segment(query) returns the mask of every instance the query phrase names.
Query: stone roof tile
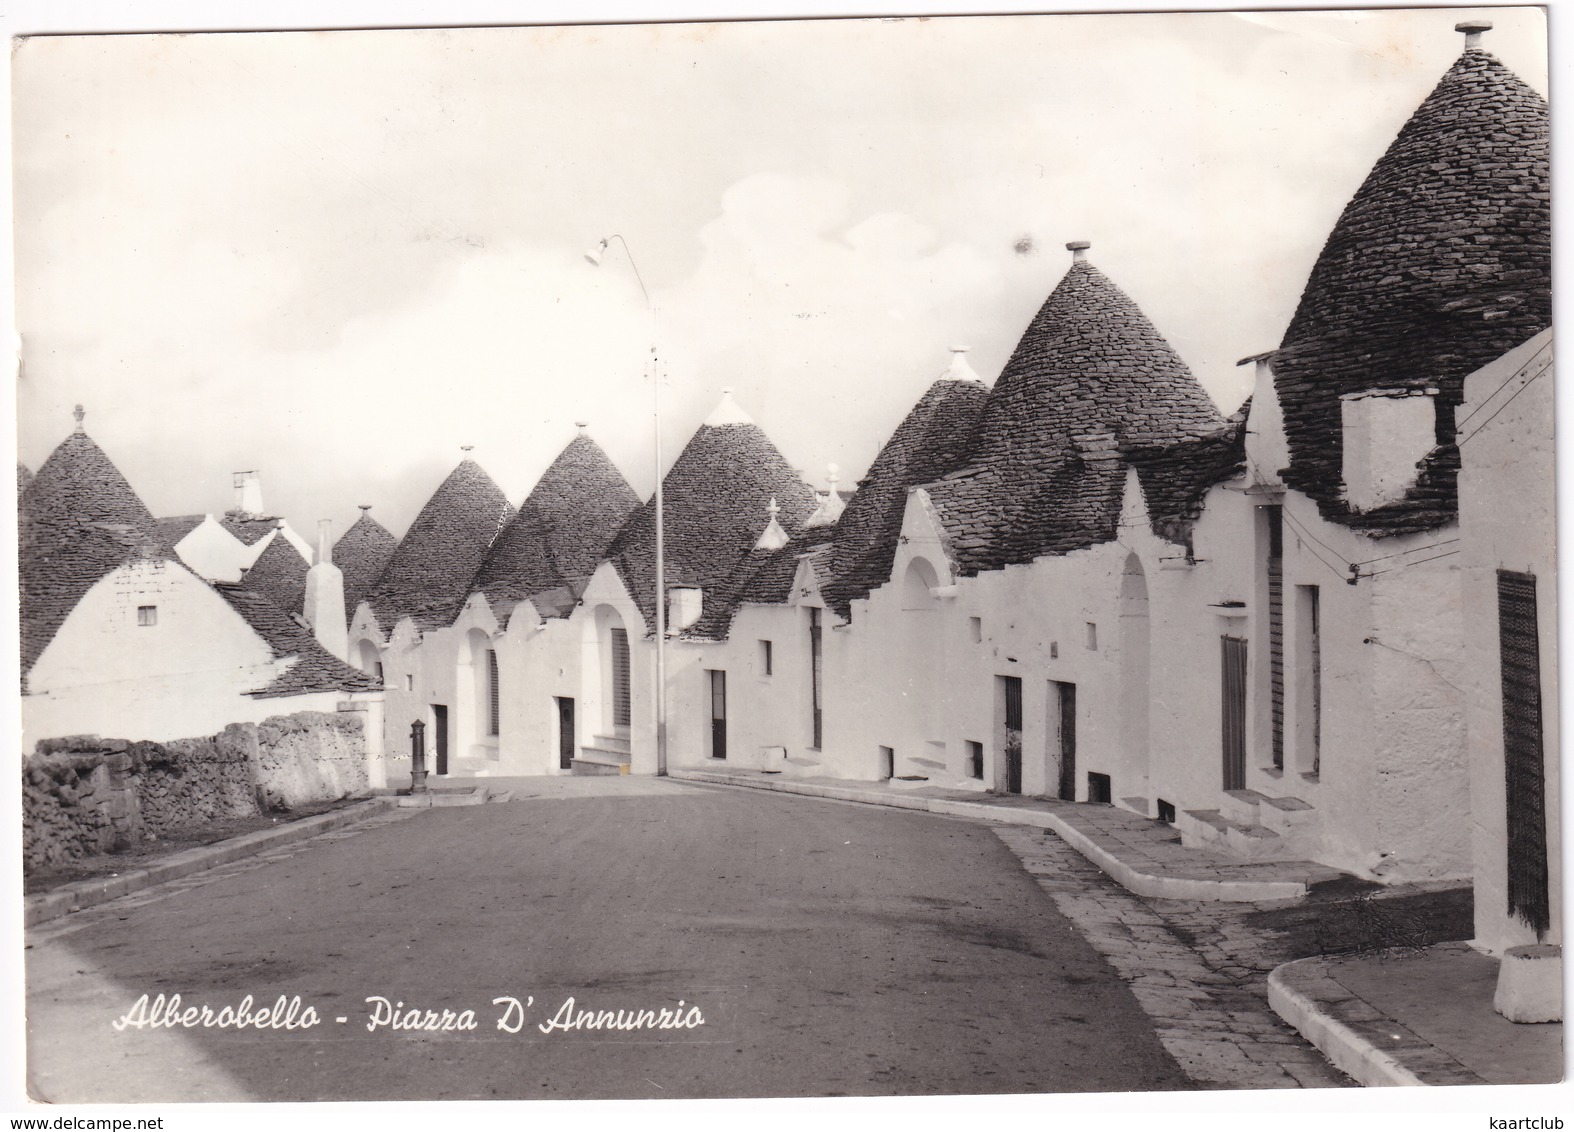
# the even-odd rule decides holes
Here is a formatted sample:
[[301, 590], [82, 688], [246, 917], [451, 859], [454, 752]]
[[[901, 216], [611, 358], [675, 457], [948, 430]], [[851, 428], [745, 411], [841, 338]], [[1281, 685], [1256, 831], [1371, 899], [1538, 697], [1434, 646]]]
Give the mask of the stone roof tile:
[[355, 611], [371, 587], [381, 575], [398, 544], [398, 540], [381, 524], [369, 514], [370, 507], [363, 507], [361, 515], [332, 548], [333, 563], [342, 571], [346, 616], [352, 621]]
[[[1464, 377], [1551, 324], [1549, 115], [1547, 102], [1483, 49], [1466, 49], [1408, 121], [1347, 205], [1316, 262], [1272, 366], [1291, 454], [1284, 482], [1317, 500], [1324, 517], [1379, 536], [1444, 525], [1458, 514], [1451, 412], [1462, 401]], [[1339, 498], [1342, 480], [1341, 394], [1420, 382], [1438, 387], [1438, 448], [1424, 465], [1415, 498], [1365, 515], [1353, 514]]]
[[296, 657], [295, 662], [268, 684], [248, 693], [258, 698], [269, 698], [317, 692], [351, 692], [379, 690], [382, 686], [376, 678], [337, 659], [324, 649], [311, 632], [262, 594], [237, 583], [214, 583], [214, 588], [269, 646], [275, 658]]
[[478, 464], [466, 457], [432, 495], [394, 551], [378, 580], [365, 595], [382, 630], [389, 632], [402, 617], [411, 617], [422, 631], [451, 625], [469, 592], [469, 584], [495, 540], [513, 516], [513, 509], [500, 489]]

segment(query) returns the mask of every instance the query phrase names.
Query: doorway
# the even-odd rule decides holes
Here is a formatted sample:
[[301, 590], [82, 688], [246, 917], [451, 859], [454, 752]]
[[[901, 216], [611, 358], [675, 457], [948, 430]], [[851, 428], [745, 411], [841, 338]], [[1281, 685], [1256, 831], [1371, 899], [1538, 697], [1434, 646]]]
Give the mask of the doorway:
[[559, 769], [568, 770], [572, 769], [576, 745], [575, 726], [575, 700], [571, 697], [555, 697], [558, 716], [559, 740]]
[[1224, 635], [1221, 639], [1222, 767], [1223, 790], [1244, 790], [1246, 779], [1246, 732], [1247, 640]]
[[448, 774], [448, 755], [449, 747], [448, 724], [448, 705], [434, 704], [432, 706], [435, 753], [434, 774], [444, 776]]
[[727, 756], [726, 672], [722, 670], [707, 670], [709, 679], [710, 756], [714, 759], [724, 760]]
[[1000, 690], [999, 699], [1000, 707], [1002, 763], [998, 788], [1006, 793], [1017, 794], [1022, 793], [1022, 681], [1019, 677], [1001, 676], [996, 679]]
[[1070, 682], [1049, 681], [1049, 759], [1058, 772], [1054, 776], [1058, 799], [1075, 802], [1077, 787], [1077, 766], [1076, 685]]

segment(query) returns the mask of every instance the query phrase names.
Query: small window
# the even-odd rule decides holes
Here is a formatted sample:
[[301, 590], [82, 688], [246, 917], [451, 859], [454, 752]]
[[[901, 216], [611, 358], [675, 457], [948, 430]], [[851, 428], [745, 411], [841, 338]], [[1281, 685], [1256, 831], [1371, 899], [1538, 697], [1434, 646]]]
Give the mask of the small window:
[[1088, 775], [1088, 802], [1096, 804], [1112, 804], [1112, 785], [1110, 775], [1091, 772]]
[[894, 748], [883, 745], [879, 747], [881, 763], [880, 777], [884, 780], [894, 779]]
[[767, 677], [773, 675], [773, 643], [769, 640], [759, 640], [761, 673]]
[[412, 692], [414, 689], [414, 683], [413, 674], [407, 674], [406, 679], [406, 690]]
[[1097, 624], [1089, 621], [1086, 625], [1086, 648], [1095, 652], [1098, 648]]
[[982, 639], [982, 624], [981, 617], [974, 616], [969, 618], [970, 639], [974, 643], [981, 643]]
[[153, 626], [157, 624], [157, 607], [152, 605], [146, 605], [144, 606], [139, 606], [137, 612], [137, 622], [138, 626]]
[[1165, 823], [1173, 825], [1176, 821], [1176, 810], [1172, 802], [1162, 799], [1157, 799], [1157, 804], [1158, 820]]
[[984, 755], [982, 742], [968, 740], [966, 744], [968, 758], [967, 763], [967, 776], [974, 779], [982, 779]]
[[1051, 659], [1058, 659], [1058, 642], [1053, 640], [1050, 644], [1050, 655]]

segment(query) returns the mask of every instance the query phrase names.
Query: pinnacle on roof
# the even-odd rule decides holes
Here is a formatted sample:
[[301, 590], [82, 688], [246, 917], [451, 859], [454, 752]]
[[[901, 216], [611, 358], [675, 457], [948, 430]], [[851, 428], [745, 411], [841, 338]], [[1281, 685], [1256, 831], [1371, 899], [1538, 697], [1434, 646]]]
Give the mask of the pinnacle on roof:
[[467, 457], [451, 472], [426, 503], [390, 557], [384, 571], [365, 596], [383, 631], [391, 630], [402, 617], [410, 616], [422, 630], [451, 625], [469, 591], [469, 584], [493, 544], [514, 513], [502, 491], [479, 465]]
[[[816, 496], [760, 428], [732, 404], [730, 396], [724, 398], [720, 424], [702, 424], [664, 477], [665, 579], [671, 585], [699, 586], [708, 592], [722, 584], [753, 547], [767, 524], [766, 504], [774, 496], [782, 509], [778, 522], [789, 535], [796, 533], [815, 508]], [[650, 625], [654, 620], [654, 499], [637, 509], [607, 552]]]
[[818, 499], [815, 511], [804, 524], [805, 528], [824, 527], [834, 527], [846, 509], [847, 501], [838, 490], [839, 476], [839, 468], [834, 462], [827, 465], [827, 476], [828, 490], [823, 493], [817, 493]]
[[777, 517], [781, 508], [773, 495], [766, 509], [769, 519], [767, 525], [755, 542], [754, 550], [779, 550], [790, 542], [790, 537], [779, 523]]
[[979, 381], [957, 381], [944, 374], [934, 381], [882, 447], [836, 524], [833, 555], [834, 579], [827, 587], [826, 597], [836, 611], [846, 617], [851, 600], [864, 597], [889, 579], [909, 489], [942, 478], [963, 466], [971, 456], [976, 429], [989, 389]]
[[274, 537], [244, 574], [240, 584], [246, 589], [266, 597], [286, 613], [299, 614], [303, 612], [307, 577], [309, 566], [292, 543], [284, 537]]
[[755, 423], [734, 401], [731, 387], [723, 390], [722, 397], [715, 408], [702, 424], [708, 427], [717, 427], [727, 425], [749, 425]]
[[[1383, 535], [1426, 529], [1451, 521], [1458, 508], [1454, 482], [1448, 470], [1452, 408], [1461, 403], [1464, 376], [1551, 325], [1551, 273], [1548, 103], [1474, 41], [1482, 28], [1463, 25], [1468, 46], [1395, 137], [1347, 205], [1316, 262], [1282, 344], [1271, 360], [1292, 457], [1284, 481], [1318, 500], [1324, 516]], [[1423, 469], [1415, 498], [1358, 517], [1339, 500], [1341, 469], [1340, 395], [1419, 381], [1438, 386], [1439, 451]]]
[[558, 589], [579, 593], [604, 557], [608, 547], [640, 500], [598, 443], [582, 432], [569, 443], [546, 470], [489, 552], [468, 589], [483, 592], [494, 605], [531, 598]]
[[398, 544], [398, 540], [386, 528], [370, 515], [371, 505], [360, 505], [361, 515], [334, 545], [331, 558], [340, 569], [344, 580], [346, 616], [350, 619], [370, 588], [381, 575]]
[[166, 558], [156, 521], [111, 460], [81, 428], [81, 407], [77, 406], [77, 428], [47, 458], [19, 499], [18, 517], [21, 642], [21, 668], [25, 675], [87, 590], [116, 568], [133, 560]]
[[947, 368], [939, 377], [944, 380], [950, 380], [969, 381], [982, 383], [982, 380], [966, 360], [965, 355], [970, 347], [963, 345], [949, 347], [953, 355]]

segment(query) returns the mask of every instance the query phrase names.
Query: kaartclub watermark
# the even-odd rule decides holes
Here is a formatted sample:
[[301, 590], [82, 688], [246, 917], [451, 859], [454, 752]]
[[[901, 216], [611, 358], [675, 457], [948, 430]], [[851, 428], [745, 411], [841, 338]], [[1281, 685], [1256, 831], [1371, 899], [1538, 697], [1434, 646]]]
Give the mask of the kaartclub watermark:
[[[533, 997], [498, 996], [491, 1000], [490, 1009], [421, 1008], [375, 994], [364, 999], [368, 1009], [364, 1019], [366, 1031], [470, 1032], [483, 1028], [482, 1017], [491, 1018], [496, 1030], [517, 1035], [532, 1021], [532, 1012], [545, 1016], [533, 1026], [543, 1034], [572, 1031], [694, 1030], [706, 1024], [700, 1007], [681, 999], [674, 1006], [598, 1008], [582, 1007], [570, 995], [548, 1016], [535, 1010]], [[110, 1022], [114, 1030], [207, 1029], [302, 1031], [325, 1024], [324, 1016], [298, 996], [278, 996], [272, 1006], [259, 1006], [252, 995], [215, 1009], [211, 1004], [186, 1005], [179, 994], [138, 997], [127, 1012]], [[335, 1014], [331, 1021], [340, 1026], [364, 1020]]]

